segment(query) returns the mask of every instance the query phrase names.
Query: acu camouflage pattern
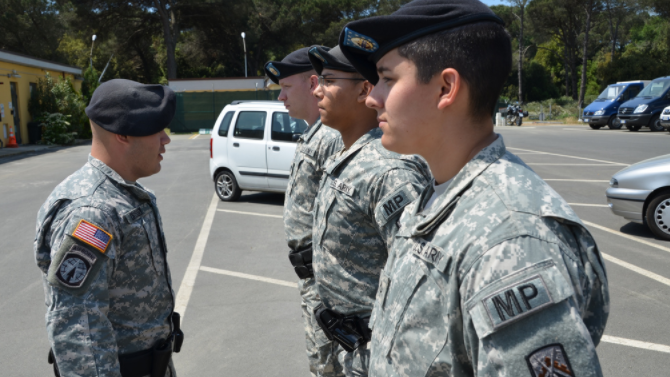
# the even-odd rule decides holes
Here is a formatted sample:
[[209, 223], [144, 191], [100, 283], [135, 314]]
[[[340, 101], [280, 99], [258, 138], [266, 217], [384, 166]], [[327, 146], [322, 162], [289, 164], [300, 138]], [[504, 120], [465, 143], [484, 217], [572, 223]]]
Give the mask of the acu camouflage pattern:
[[[331, 155], [343, 148], [343, 144], [339, 133], [317, 120], [298, 140], [294, 159], [292, 163], [284, 209], [284, 220], [287, 243], [291, 251], [296, 251], [311, 247], [312, 242], [313, 212], [314, 202], [323, 173], [325, 162]], [[312, 375], [318, 375], [320, 366], [328, 365], [327, 361], [331, 353], [331, 343], [317, 324], [312, 311], [320, 302], [314, 278], [308, 278], [299, 280], [299, 289], [302, 300], [301, 305], [306, 337], [306, 349]]]
[[[447, 189], [424, 214], [421, 210], [433, 192], [432, 185], [402, 215], [398, 234], [385, 267], [370, 324], [373, 330], [370, 376], [533, 376], [525, 359], [544, 346], [561, 344], [575, 376], [602, 376], [595, 348], [604, 331], [609, 311], [608, 284], [603, 260], [593, 238], [566, 202], [517, 157], [507, 152], [501, 137], [484, 149], [461, 170]], [[535, 298], [526, 303], [511, 296], [529, 284], [535, 285]], [[504, 320], [489, 305], [496, 296], [499, 304]]]
[[[328, 163], [315, 204], [313, 240], [313, 265], [319, 293], [324, 306], [344, 315], [369, 316], [373, 306], [381, 270], [385, 264], [390, 246], [397, 230], [396, 221], [406, 204], [402, 203], [391, 212], [384, 212], [384, 205], [395, 197], [403, 196], [408, 203], [418, 196], [430, 179], [429, 169], [424, 160], [417, 156], [402, 156], [384, 149], [380, 140], [382, 133], [379, 128], [375, 128], [356, 141], [349, 149], [331, 157]], [[338, 358], [331, 375], [341, 375], [340, 369], [347, 375], [367, 375], [369, 351], [366, 345], [349, 354], [339, 344], [334, 351], [333, 363]]]
[[[160, 339], [165, 339], [172, 331], [170, 317], [174, 304], [170, 273], [167, 264], [165, 242], [155, 196], [139, 184], [127, 184], [116, 172], [100, 161], [90, 156], [88, 163], [57, 186], [39, 211], [34, 249], [37, 264], [42, 272], [47, 308], [46, 321], [48, 336], [62, 376], [120, 376], [118, 355], [149, 349]], [[46, 280], [51, 263], [64, 241], [74, 230], [82, 218], [112, 234], [113, 238], [103, 257], [104, 261], [99, 273], [87, 277], [91, 281], [87, 291], [80, 295], [73, 294], [63, 286], [53, 285]], [[165, 376], [176, 376], [172, 364]]]

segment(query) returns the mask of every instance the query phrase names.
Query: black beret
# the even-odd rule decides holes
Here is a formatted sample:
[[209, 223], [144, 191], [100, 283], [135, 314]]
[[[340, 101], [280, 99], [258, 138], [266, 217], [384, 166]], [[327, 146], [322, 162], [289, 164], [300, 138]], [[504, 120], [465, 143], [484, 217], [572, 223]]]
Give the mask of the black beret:
[[89, 105], [85, 111], [90, 120], [107, 131], [117, 134], [131, 136], [145, 136], [152, 135], [161, 131], [167, 127], [173, 119], [176, 109], [176, 97], [171, 88], [161, 85], [145, 85], [134, 81], [122, 79], [113, 79], [100, 85], [93, 94]]
[[309, 58], [313, 67], [320, 76], [324, 68], [347, 72], [356, 72], [356, 70], [343, 54], [339, 46], [332, 48], [333, 49], [323, 46], [312, 46], [309, 50]]
[[376, 69], [376, 62], [393, 49], [426, 35], [472, 23], [483, 22], [493, 22], [504, 25], [503, 21], [491, 11], [489, 7], [477, 0], [414, 0], [403, 6], [391, 15], [366, 18], [348, 23], [340, 34], [339, 43], [343, 53], [356, 69], [367, 79], [374, 84], [379, 80]]
[[306, 72], [313, 69], [308, 56], [309, 47], [304, 47], [289, 54], [281, 62], [275, 61], [271, 61], [267, 62], [264, 68], [267, 75], [275, 84], [278, 84], [280, 80], [296, 74]]

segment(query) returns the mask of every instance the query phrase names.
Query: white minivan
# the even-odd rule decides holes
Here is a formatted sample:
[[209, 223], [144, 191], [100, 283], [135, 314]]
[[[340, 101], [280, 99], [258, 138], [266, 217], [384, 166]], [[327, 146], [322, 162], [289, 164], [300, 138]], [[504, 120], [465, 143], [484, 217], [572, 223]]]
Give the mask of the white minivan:
[[216, 121], [211, 134], [210, 145], [210, 173], [215, 185], [215, 190], [222, 201], [236, 201], [244, 190], [275, 192], [282, 193], [286, 191], [290, 170], [296, 147], [296, 142], [308, 126], [305, 121], [290, 117], [282, 102], [278, 101], [234, 101], [222, 110]]

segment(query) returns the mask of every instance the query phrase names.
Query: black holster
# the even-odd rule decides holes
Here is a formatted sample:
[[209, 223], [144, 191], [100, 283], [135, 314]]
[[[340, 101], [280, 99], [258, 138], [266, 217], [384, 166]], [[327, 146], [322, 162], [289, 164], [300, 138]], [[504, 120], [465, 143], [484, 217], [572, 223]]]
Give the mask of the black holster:
[[300, 279], [310, 278], [314, 276], [312, 265], [312, 248], [310, 247], [300, 251], [291, 251], [289, 254], [289, 259], [294, 268], [297, 275]]
[[369, 316], [365, 317], [354, 315], [345, 316], [325, 307], [322, 303], [313, 310], [318, 323], [330, 341], [335, 341], [339, 344], [348, 352], [352, 352], [356, 349], [365, 344], [371, 340], [371, 331], [368, 326], [369, 320]]
[[[151, 348], [136, 352], [119, 355], [120, 370], [122, 377], [142, 377], [148, 375], [152, 377], [164, 377], [169, 367], [171, 357], [173, 352], [179, 353], [184, 339], [184, 335], [180, 328], [180, 314], [175, 312], [172, 314], [173, 332], [166, 340], [160, 340]], [[52, 349], [49, 350], [48, 361], [53, 367], [55, 377], [61, 377]]]

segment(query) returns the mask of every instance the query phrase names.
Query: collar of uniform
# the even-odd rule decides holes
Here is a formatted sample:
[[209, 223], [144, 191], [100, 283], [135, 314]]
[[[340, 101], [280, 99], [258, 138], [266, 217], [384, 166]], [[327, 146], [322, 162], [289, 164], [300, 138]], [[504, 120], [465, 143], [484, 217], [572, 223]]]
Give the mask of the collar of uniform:
[[152, 200], [154, 196], [140, 184], [137, 182], [133, 185], [134, 184], [129, 184], [115, 171], [103, 162], [89, 154], [88, 159], [88, 163], [95, 168], [104, 174], [110, 179], [116, 183], [131, 191], [141, 199], [145, 199]]
[[372, 141], [380, 138], [383, 133], [379, 127], [377, 127], [362, 136], [341, 156], [334, 161], [326, 168], [326, 173], [331, 174], [336, 169], [345, 161], [347, 160], [367, 144]]
[[314, 124], [309, 127], [305, 133], [301, 136], [304, 141], [305, 142], [309, 142], [310, 140], [313, 136], [317, 132], [321, 125], [320, 117]]
[[[465, 165], [454, 178], [447, 191], [437, 198], [430, 209], [424, 215], [419, 215], [421, 219], [412, 227], [412, 235], [419, 236], [431, 233], [435, 227], [443, 222], [444, 218], [449, 212], [460, 196], [471, 184], [475, 178], [482, 174], [489, 166], [500, 159], [506, 152], [506, 150], [502, 136], [499, 134], [497, 139], [479, 152], [476, 156]], [[429, 196], [426, 191], [421, 200], [421, 205], [415, 207], [415, 215], [421, 212]]]

